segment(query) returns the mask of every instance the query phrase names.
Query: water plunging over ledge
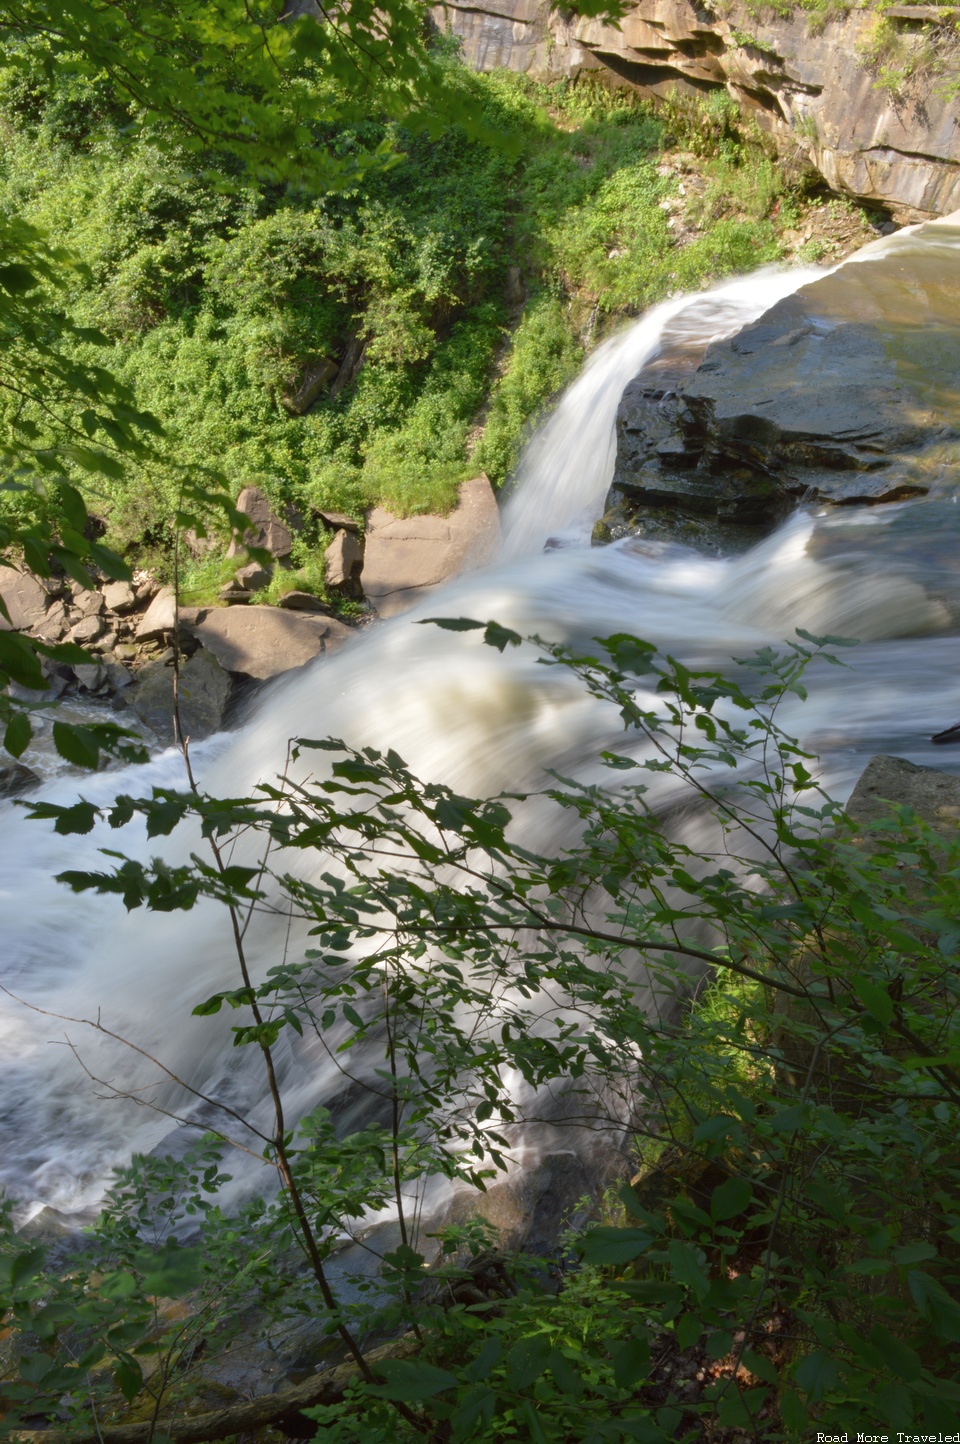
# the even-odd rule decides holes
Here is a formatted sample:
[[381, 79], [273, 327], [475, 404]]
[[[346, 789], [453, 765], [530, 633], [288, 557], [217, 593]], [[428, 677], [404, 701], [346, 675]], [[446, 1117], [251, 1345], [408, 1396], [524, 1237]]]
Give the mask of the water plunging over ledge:
[[[960, 609], [960, 583], [949, 558], [929, 561], [924, 537], [949, 523], [949, 502], [836, 512], [826, 520], [801, 511], [745, 556], [715, 560], [675, 546], [621, 542], [599, 550], [585, 544], [613, 471], [613, 419], [624, 386], [671, 332], [694, 342], [728, 335], [822, 272], [767, 270], [692, 298], [673, 298], [599, 350], [530, 444], [505, 513], [504, 556], [485, 572], [458, 580], [419, 608], [369, 631], [347, 650], [281, 682], [236, 734], [215, 738], [194, 751], [203, 786], [215, 794], [239, 796], [281, 769], [290, 736], [341, 736], [352, 744], [395, 748], [422, 778], [441, 779], [472, 795], [541, 786], [547, 767], [584, 778], [596, 776], [596, 754], [620, 735], [619, 723], [556, 669], [546, 672], [526, 650], [499, 657], [475, 637], [415, 625], [426, 616], [470, 616], [576, 643], [617, 631], [634, 632], [689, 662], [716, 664], [804, 628], [862, 638], [848, 668], [817, 671], [808, 704], [791, 706], [781, 723], [822, 756], [826, 784], [842, 798], [871, 754], [886, 750], [938, 767], [950, 760], [925, 739], [960, 716], [951, 597]], [[244, 1095], [227, 1023], [189, 1017], [192, 1006], [233, 981], [234, 959], [220, 912], [204, 905], [187, 914], [125, 915], [119, 900], [72, 895], [52, 880], [64, 868], [94, 866], [103, 845], [149, 855], [158, 849], [130, 826], [119, 836], [100, 826], [85, 838], [62, 838], [6, 803], [0, 811], [5, 843], [0, 868], [3, 984], [49, 1013], [78, 1019], [97, 1016], [204, 1092]], [[146, 1082], [142, 1064], [75, 1027], [5, 999], [0, 1007], [0, 1182], [24, 1202], [80, 1212], [96, 1202], [112, 1166], [165, 1143], [171, 1123], [133, 1104], [100, 1099], [63, 1040], [67, 1033], [100, 1077]], [[105, 801], [117, 793], [182, 783], [182, 760], [170, 751], [145, 768], [51, 783], [44, 796]], [[299, 1072], [288, 1102], [292, 1117], [325, 1099], [339, 1082], [321, 1056]], [[535, 847], [555, 843], [553, 815], [533, 810], [524, 822]], [[279, 941], [264, 925], [252, 935], [255, 967], [268, 967]], [[897, 254], [925, 256], [923, 233], [866, 248], [872, 257], [895, 243]], [[169, 856], [187, 856], [196, 840], [181, 827], [164, 847]], [[818, 557], [807, 546], [819, 528], [837, 543]], [[559, 536], [566, 545], [544, 552], [545, 539]]]

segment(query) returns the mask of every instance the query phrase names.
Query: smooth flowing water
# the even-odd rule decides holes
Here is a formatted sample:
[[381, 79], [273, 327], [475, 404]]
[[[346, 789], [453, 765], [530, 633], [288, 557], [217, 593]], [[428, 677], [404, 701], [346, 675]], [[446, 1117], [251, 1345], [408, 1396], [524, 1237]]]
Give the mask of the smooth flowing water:
[[[950, 544], [931, 556], [929, 538], [951, 536], [958, 509], [944, 502], [835, 513], [827, 519], [801, 511], [746, 556], [713, 560], [678, 547], [624, 542], [598, 550], [586, 544], [613, 470], [613, 422], [622, 388], [669, 334], [695, 341], [731, 333], [818, 273], [761, 272], [697, 297], [672, 299], [599, 350], [530, 445], [506, 517], [503, 558], [486, 571], [458, 580], [417, 610], [370, 630], [343, 652], [282, 682], [261, 702], [240, 731], [194, 749], [202, 784], [211, 791], [238, 797], [281, 769], [290, 736], [340, 736], [357, 745], [392, 746], [423, 778], [448, 781], [469, 794], [539, 786], [548, 767], [583, 777], [597, 775], [596, 754], [621, 738], [617, 721], [557, 669], [542, 669], [528, 648], [500, 656], [470, 634], [417, 625], [426, 616], [493, 618], [524, 633], [579, 642], [617, 631], [633, 631], [688, 661], [718, 663], [803, 628], [862, 638], [848, 668], [818, 671], [808, 704], [791, 708], [784, 724], [822, 755], [825, 782], [842, 798], [870, 755], [882, 750], [941, 767], [951, 757], [926, 739], [960, 718], [957, 645], [950, 617], [960, 614], [960, 589]], [[234, 980], [235, 963], [221, 913], [202, 907], [187, 915], [126, 915], [119, 900], [73, 895], [52, 880], [65, 867], [96, 866], [100, 846], [149, 855], [159, 850], [131, 827], [119, 835], [101, 827], [85, 838], [62, 838], [7, 804], [1, 809], [0, 916], [3, 984], [33, 1009], [5, 996], [0, 1007], [0, 1182], [27, 1204], [80, 1212], [95, 1203], [113, 1164], [167, 1142], [172, 1124], [148, 1109], [101, 1095], [149, 1084], [156, 1070], [75, 1020], [98, 1018], [200, 1090], [243, 1101], [248, 1093], [226, 1021], [190, 1018], [193, 1005]], [[45, 794], [64, 802], [79, 793], [93, 800], [183, 781], [182, 760], [171, 751], [142, 769], [48, 783]], [[291, 1116], [325, 1100], [340, 1084], [328, 1060], [306, 1054], [289, 1083]], [[556, 841], [556, 814], [535, 807], [523, 822], [531, 839], [544, 849]], [[261, 924], [250, 936], [255, 968], [270, 966], [283, 940]], [[183, 858], [196, 843], [186, 828], [164, 843], [165, 854]], [[817, 529], [831, 533], [825, 560], [812, 556], [807, 545]]]

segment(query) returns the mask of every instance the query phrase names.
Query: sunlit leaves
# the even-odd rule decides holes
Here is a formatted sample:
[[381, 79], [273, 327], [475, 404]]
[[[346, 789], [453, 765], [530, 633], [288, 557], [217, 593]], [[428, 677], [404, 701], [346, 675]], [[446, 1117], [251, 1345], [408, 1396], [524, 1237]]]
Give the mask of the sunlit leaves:
[[[454, 102], [441, 69], [428, 53], [421, 6], [409, 0], [391, 0], [386, 7], [360, 3], [318, 15], [306, 11], [298, 16], [277, 0], [251, 6], [238, 0], [191, 0], [170, 12], [156, 6], [96, 7], [78, 0], [24, 4], [6, 0], [0, 7], [0, 33], [6, 40], [6, 64], [18, 63], [16, 41], [39, 44], [61, 72], [105, 83], [129, 113], [129, 124], [156, 145], [218, 163], [220, 185], [237, 166], [259, 180], [325, 191], [357, 184], [370, 169], [390, 162], [389, 146], [339, 156], [334, 145], [324, 143], [338, 124], [360, 119], [373, 108], [431, 124], [455, 118]], [[30, 273], [7, 266], [9, 287], [30, 289]], [[465, 114], [456, 118], [470, 126], [472, 118]]]

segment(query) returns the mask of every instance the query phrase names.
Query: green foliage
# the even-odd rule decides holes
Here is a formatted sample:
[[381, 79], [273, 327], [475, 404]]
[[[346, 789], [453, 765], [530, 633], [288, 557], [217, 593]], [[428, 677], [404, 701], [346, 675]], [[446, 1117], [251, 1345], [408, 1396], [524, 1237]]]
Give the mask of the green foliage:
[[[316, 1412], [323, 1439], [401, 1441], [433, 1430], [452, 1440], [664, 1440], [747, 1428], [766, 1437], [841, 1430], [852, 1409], [864, 1427], [950, 1427], [960, 1394], [956, 1184], [960, 1178], [960, 1001], [955, 975], [960, 845], [953, 822], [936, 830], [904, 809], [858, 830], [818, 788], [812, 759], [776, 723], [784, 695], [805, 696], [804, 669], [841, 642], [803, 635], [785, 652], [767, 648], [743, 663], [742, 678], [688, 670], [632, 636], [608, 637], [589, 657], [534, 640], [543, 661], [572, 670], [596, 699], [619, 710], [625, 729], [621, 750], [601, 755], [611, 777], [605, 786], [555, 779], [543, 798], [579, 819], [579, 841], [556, 856], [539, 856], [511, 841], [518, 797], [466, 798], [415, 777], [395, 753], [300, 741], [281, 780], [238, 802], [167, 790], [115, 800], [105, 817], [115, 827], [140, 814], [155, 837], [195, 814], [213, 852], [183, 868], [110, 859], [103, 872], [63, 874], [70, 887], [120, 895], [127, 907], [190, 909], [202, 895], [225, 905], [241, 938], [249, 911], [275, 898], [310, 934], [257, 980], [238, 951], [238, 979], [194, 1010], [228, 1014], [236, 1048], [255, 1048], [271, 1070], [285, 1034], [311, 1033], [342, 1058], [378, 1120], [336, 1128], [324, 1110], [271, 1134], [217, 1101], [221, 1130], [280, 1170], [281, 1192], [225, 1220], [189, 1169], [153, 1160], [124, 1173], [99, 1234], [139, 1250], [162, 1197], [163, 1229], [196, 1221], [209, 1274], [223, 1289], [234, 1258], [256, 1259], [241, 1283], [265, 1318], [321, 1307], [323, 1327], [353, 1341], [375, 1326], [416, 1331], [418, 1357], [388, 1361], [337, 1405]], [[642, 1137], [640, 1176], [621, 1196], [624, 1214], [566, 1241], [581, 1257], [552, 1293], [519, 1263], [501, 1297], [483, 1304], [456, 1301], [470, 1258], [456, 1232], [435, 1248], [417, 1234], [415, 1197], [431, 1175], [482, 1185], [507, 1165], [512, 1127], [534, 1112], [543, 1089], [562, 1090], [575, 1113]], [[340, 1304], [324, 1270], [338, 1239], [391, 1201], [400, 1207], [401, 1245], [385, 1247], [381, 1299]], [[10, 1422], [40, 1407], [45, 1369], [88, 1368], [114, 1320], [97, 1284], [89, 1292], [102, 1314], [52, 1318], [41, 1363], [27, 1363], [10, 1395]], [[3, 1304], [21, 1332], [63, 1285], [11, 1236]], [[664, 776], [698, 809], [698, 846], [680, 841], [652, 803]], [[689, 996], [692, 979], [707, 978], [707, 995], [679, 1014], [646, 1010], [638, 992], [637, 957], [663, 997]], [[452, 618], [439, 623], [503, 649], [523, 639], [497, 624]], [[705, 1380], [694, 1394], [663, 1381], [664, 1359], [694, 1359]], [[97, 808], [35, 807], [65, 832], [89, 830]], [[125, 1267], [134, 1300], [156, 1274], [148, 1262]], [[310, 1273], [285, 1263], [298, 1237], [314, 1261]], [[262, 850], [234, 851], [238, 835], [262, 837]]]
[[[168, 515], [172, 529], [191, 526], [202, 535], [212, 520], [238, 533], [245, 523], [224, 490], [218, 472], [196, 467], [189, 476], [169, 451], [161, 422], [136, 404], [133, 391], [101, 364], [106, 338], [94, 328], [78, 324], [65, 310], [65, 302], [78, 276], [86, 281], [89, 274], [73, 252], [50, 244], [44, 233], [25, 221], [0, 219], [0, 341], [4, 356], [0, 384], [0, 566], [25, 570], [44, 580], [65, 574], [84, 588], [93, 587], [95, 574], [120, 579], [130, 577], [129, 562], [98, 540], [84, 498], [112, 488], [138, 490], [161, 474], [172, 494]], [[89, 656], [73, 643], [53, 644], [10, 630], [0, 633], [0, 720], [6, 750], [19, 757], [31, 742], [30, 707], [43, 705], [43, 693], [49, 690], [44, 661], [85, 664]], [[96, 767], [101, 749], [131, 761], [145, 758], [141, 741], [110, 722], [77, 726], [58, 721], [51, 732], [58, 752], [75, 766]], [[39, 695], [38, 701], [26, 705], [6, 690], [8, 682]], [[9, 624], [8, 606], [0, 598], [0, 612]]]
[[[454, 325], [446, 342], [439, 347], [420, 394], [397, 430], [374, 434], [365, 454], [364, 474], [373, 495], [399, 514], [449, 510], [456, 502], [456, 485], [477, 469], [464, 459], [467, 432], [483, 401], [491, 355], [500, 337], [500, 307], [490, 303], [474, 308], [468, 318]], [[357, 394], [361, 401], [362, 385]]]
[[[664, 126], [630, 95], [587, 82], [549, 89], [511, 75], [472, 76], [440, 54], [432, 61], [456, 121], [439, 133], [390, 120], [393, 102], [345, 114], [328, 146], [331, 165], [389, 151], [390, 165], [366, 169], [362, 186], [342, 179], [321, 192], [284, 190], [213, 146], [200, 160], [176, 126], [131, 125], [129, 109], [107, 78], [50, 62], [44, 41], [20, 43], [18, 65], [0, 73], [0, 105], [10, 131], [0, 171], [0, 205], [55, 233], [78, 259], [65, 300], [74, 324], [107, 338], [106, 353], [78, 335], [71, 342], [78, 362], [105, 364], [164, 425], [180, 467], [221, 471], [234, 490], [254, 480], [275, 500], [359, 512], [378, 501], [404, 513], [451, 506], [458, 482], [482, 464], [498, 483], [510, 472], [526, 425], [572, 373], [581, 349], [580, 325], [587, 312], [633, 313], [667, 293], [773, 257], [778, 248], [766, 215], [778, 188], [742, 136], [714, 190], [730, 197], [704, 208], [705, 235], [678, 247], [659, 203], [677, 188], [655, 169]], [[163, 467], [136, 481], [98, 477], [94, 505], [109, 520], [111, 544], [158, 567], [173, 546], [179, 481]], [[506, 278], [509, 265], [519, 266], [530, 299], [507, 346]], [[725, 112], [708, 132], [715, 147], [733, 146], [734, 125]], [[296, 399], [315, 376], [314, 400]], [[481, 422], [489, 432], [475, 450]]]
[[134, 132], [165, 150], [188, 155], [217, 174], [244, 172], [268, 183], [326, 189], [348, 186], [390, 160], [390, 145], [375, 144], [344, 155], [335, 144], [338, 128], [360, 120], [373, 105], [407, 117], [429, 110], [431, 123], [451, 119], [442, 74], [427, 51], [419, 4], [393, 0], [385, 10], [362, 2], [335, 16], [292, 15], [273, 0], [254, 6], [237, 0], [191, 0], [173, 13], [138, 3], [123, 11], [93, 6], [82, 0], [24, 5], [8, 0], [0, 8], [4, 68], [13, 73], [8, 84], [22, 109], [35, 109], [44, 92], [55, 88], [57, 119], [82, 132], [86, 120], [119, 115]]
[[[131, 393], [98, 365], [78, 363], [70, 356], [71, 346], [98, 342], [97, 334], [76, 326], [56, 304], [74, 259], [22, 220], [0, 222], [0, 337], [5, 361], [0, 376], [0, 459], [3, 512], [0, 516], [0, 564], [9, 569], [20, 563], [42, 579], [63, 571], [84, 586], [92, 585], [91, 567], [118, 578], [130, 575], [127, 563], [90, 537], [86, 507], [76, 484], [80, 477], [125, 477], [128, 466], [147, 462], [159, 427], [154, 417], [135, 408]], [[71, 644], [52, 645], [8, 630], [0, 633], [0, 719], [5, 749], [17, 758], [28, 748], [32, 734], [29, 711], [7, 692], [8, 683], [42, 695], [49, 688], [43, 661], [84, 662], [87, 655]], [[109, 723], [78, 729], [60, 723], [53, 731], [55, 746], [66, 758], [96, 766], [100, 748], [134, 759], [144, 754], [128, 733]], [[0, 598], [0, 612], [9, 625], [9, 610]]]
[[568, 304], [556, 293], [542, 292], [530, 299], [512, 336], [509, 360], [505, 374], [494, 384], [485, 421], [483, 436], [473, 458], [496, 484], [506, 479], [515, 467], [525, 429], [548, 401], [573, 379], [583, 359], [582, 348], [571, 327]]
[[910, 93], [919, 98], [931, 92], [947, 95], [956, 93], [958, 34], [955, 14], [948, 9], [930, 11], [922, 28], [903, 24], [902, 19], [887, 14], [887, 5], [880, 2], [858, 48], [861, 58], [873, 73], [875, 87], [891, 92], [898, 100]]
[[[2, 1388], [5, 1430], [42, 1422], [93, 1427], [133, 1406], [154, 1419], [183, 1402], [194, 1352], [224, 1344], [242, 1313], [268, 1323], [312, 1316], [356, 1358], [370, 1329], [411, 1329], [422, 1352], [369, 1371], [343, 1403], [316, 1415], [327, 1439], [676, 1439], [679, 1430], [843, 1428], [851, 1406], [865, 1423], [953, 1422], [958, 1399], [957, 1132], [960, 1085], [955, 973], [958, 845], [904, 812], [860, 837], [815, 786], [811, 760], [775, 723], [781, 696], [798, 692], [816, 639], [751, 659], [743, 683], [683, 668], [632, 637], [611, 637], [589, 658], [538, 642], [542, 661], [569, 668], [625, 721], [625, 752], [605, 754], [610, 787], [555, 781], [541, 801], [576, 817], [581, 841], [558, 856], [536, 856], [512, 840], [517, 797], [467, 798], [415, 777], [396, 754], [301, 740], [282, 780], [239, 802], [168, 789], [116, 799], [104, 816], [117, 829], [138, 815], [153, 839], [194, 818], [208, 851], [177, 867], [108, 854], [100, 873], [65, 872], [62, 882], [160, 912], [219, 902], [236, 945], [237, 977], [194, 1012], [229, 1015], [234, 1045], [260, 1060], [275, 1116], [264, 1125], [217, 1098], [200, 1099], [219, 1132], [179, 1160], [139, 1159], [122, 1172], [86, 1248], [66, 1266], [4, 1225], [0, 1242], [0, 1310], [13, 1338]], [[243, 529], [228, 492], [255, 479], [278, 501], [444, 508], [471, 464], [507, 474], [524, 425], [575, 366], [580, 344], [565, 297], [605, 312], [632, 312], [667, 292], [777, 254], [769, 214], [780, 184], [723, 100], [666, 118], [713, 167], [699, 220], [713, 228], [680, 248], [666, 220], [676, 184], [655, 165], [664, 127], [633, 100], [586, 84], [549, 91], [511, 76], [469, 77], [424, 44], [419, 6], [355, 4], [320, 23], [225, 0], [126, 9], [0, 3], [0, 98], [8, 139], [0, 180], [2, 550], [38, 573], [126, 575], [128, 564], [88, 535], [87, 501], [108, 512], [115, 544], [168, 547], [185, 528]], [[627, 1218], [589, 1228], [555, 1294], [517, 1265], [495, 1305], [456, 1301], [482, 1228], [425, 1241], [407, 1204], [435, 1176], [482, 1187], [508, 1164], [512, 1134], [545, 1089], [560, 1090], [591, 1122], [638, 1135], [646, 1172], [622, 1200]], [[344, 1063], [373, 1120], [354, 1127], [319, 1109], [289, 1125], [276, 1078], [286, 1042], [306, 1033]], [[401, 1242], [385, 1249], [376, 1295], [344, 1305], [327, 1269], [339, 1241], [395, 1205]], [[252, 912], [277, 903], [310, 935], [253, 977], [242, 944]], [[226, 1142], [258, 1155], [278, 1187], [226, 1214], [216, 1203]], [[709, 841], [696, 850], [670, 834], [645, 792], [664, 773], [699, 806]], [[508, 264], [520, 264], [531, 298], [492, 396], [475, 461], [467, 459], [506, 326]], [[0, 632], [0, 680], [42, 689], [41, 659], [73, 653]], [[721, 979], [685, 1016], [660, 1018], [639, 1006], [634, 957], [665, 996], [685, 995], [695, 974]], [[695, 1351], [718, 1367], [694, 1400], [656, 1378], [654, 1359]], [[54, 740], [67, 759], [91, 767], [118, 730], [55, 723]], [[63, 835], [91, 831], [97, 807], [34, 806]], [[6, 747], [18, 755], [30, 740], [28, 715], [2, 695]], [[501, 626], [452, 620], [501, 650], [522, 640]], [[299, 584], [319, 588], [319, 558], [301, 554]], [[300, 389], [315, 374], [326, 376], [307, 415]], [[611, 1121], [603, 1099], [627, 1100]]]
[[[138, 1158], [117, 1174], [115, 1186], [71, 1271], [50, 1266], [47, 1245], [26, 1244], [12, 1228], [9, 1206], [0, 1217], [0, 1286], [8, 1319], [23, 1331], [14, 1358], [16, 1376], [0, 1380], [0, 1401], [14, 1418], [24, 1415], [56, 1422], [63, 1416], [64, 1398], [94, 1411], [139, 1400], [149, 1413], [160, 1404], [205, 1338], [216, 1333], [226, 1343], [237, 1334], [236, 1311], [249, 1301], [251, 1282], [265, 1266], [265, 1251], [252, 1249], [253, 1220], [248, 1218], [242, 1258], [236, 1252], [235, 1226], [224, 1219], [212, 1199], [229, 1177], [220, 1171], [218, 1149], [211, 1139], [195, 1143], [178, 1160]], [[178, 1241], [177, 1230], [186, 1218], [203, 1218], [208, 1235], [217, 1239], [216, 1254]]]
[[[407, 491], [420, 509], [463, 473], [465, 433], [482, 400], [491, 356], [500, 339], [499, 293], [504, 269], [499, 250], [512, 160], [452, 130], [436, 141], [406, 135], [407, 162], [361, 191], [314, 200], [276, 197], [253, 187], [227, 198], [197, 181], [179, 159], [107, 134], [80, 150], [37, 134], [19, 139], [7, 162], [7, 195], [42, 223], [54, 223], [88, 263], [86, 282], [74, 290], [76, 310], [115, 339], [115, 363], [166, 424], [184, 464], [204, 467], [215, 456], [236, 487], [255, 477], [278, 499], [296, 497], [359, 509], [382, 497], [401, 501]], [[122, 546], [150, 537], [150, 518], [171, 514], [170, 486], [115, 489], [108, 502], [114, 537]], [[345, 373], [302, 419], [287, 413], [305, 373], [322, 364]], [[341, 149], [393, 134], [381, 121], [340, 136]], [[392, 459], [401, 458], [409, 475], [393, 476]]]

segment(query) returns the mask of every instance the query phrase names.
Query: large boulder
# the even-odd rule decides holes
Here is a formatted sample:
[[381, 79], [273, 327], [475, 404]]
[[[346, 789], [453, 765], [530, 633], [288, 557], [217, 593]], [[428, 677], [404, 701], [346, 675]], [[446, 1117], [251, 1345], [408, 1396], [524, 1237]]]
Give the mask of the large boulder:
[[960, 827], [960, 776], [931, 768], [923, 767], [896, 756], [879, 755], [872, 758], [858, 780], [845, 809], [854, 822], [863, 825], [880, 820], [889, 815], [889, 804], [907, 807], [945, 836], [956, 838]]
[[95, 588], [88, 589], [78, 588], [73, 591], [73, 604], [83, 617], [100, 616], [104, 610], [104, 598], [101, 592]]
[[660, 359], [627, 386], [617, 418], [617, 460], [609, 506], [623, 517], [651, 506], [749, 523], [771, 524], [799, 500], [839, 505], [896, 501], [951, 483], [957, 456], [943, 450], [960, 437], [960, 405], [951, 381], [960, 369], [960, 280], [954, 260], [960, 228], [940, 222], [923, 228], [918, 239], [851, 262], [782, 300], [734, 336], [711, 345], [691, 374], [665, 371]]
[[31, 629], [35, 636], [47, 642], [56, 643], [62, 641], [70, 630], [71, 626], [67, 606], [61, 598], [54, 597], [49, 606], [43, 618], [38, 622], [34, 623]]
[[[200, 740], [221, 729], [232, 688], [232, 679], [211, 653], [202, 648], [181, 666], [178, 691], [179, 709], [184, 736], [189, 739]], [[141, 669], [131, 704], [142, 721], [164, 742], [174, 742], [174, 674], [172, 666], [156, 663]]]
[[14, 761], [0, 766], [0, 800], [22, 795], [40, 784], [41, 779], [28, 767], [18, 761]]
[[457, 508], [447, 517], [430, 515], [399, 519], [382, 508], [375, 508], [368, 517], [362, 576], [363, 592], [383, 619], [407, 609], [418, 599], [456, 575], [479, 567], [494, 559], [501, 543], [498, 505], [488, 478], [483, 474], [460, 485]]
[[[237, 508], [250, 519], [251, 527], [244, 533], [243, 544], [267, 550], [275, 559], [283, 559], [290, 555], [292, 548], [292, 534], [289, 526], [276, 515], [267, 497], [259, 487], [249, 485], [241, 491], [237, 499]], [[232, 557], [239, 554], [244, 548], [239, 542], [231, 542], [227, 555]]]
[[190, 631], [227, 671], [262, 680], [303, 665], [318, 656], [328, 654], [354, 635], [353, 629], [332, 617], [322, 617], [260, 605], [203, 610], [190, 625]]
[[271, 570], [257, 562], [250, 562], [238, 569], [233, 579], [235, 586], [242, 590], [251, 593], [262, 589], [269, 584], [271, 576]]
[[357, 597], [362, 595], [361, 578], [364, 562], [364, 542], [354, 531], [341, 528], [336, 531], [325, 552], [325, 579], [327, 587], [342, 596]]
[[520, 1167], [489, 1185], [483, 1193], [465, 1190], [454, 1196], [444, 1221], [445, 1225], [462, 1225], [475, 1218], [484, 1219], [495, 1232], [495, 1249], [505, 1252], [521, 1251], [537, 1256], [548, 1256], [556, 1251], [564, 1230], [584, 1222], [600, 1190], [595, 1179], [590, 1177], [577, 1153], [571, 1151], [546, 1152], [533, 1168]]
[[312, 593], [295, 589], [284, 594], [279, 600], [277, 604], [281, 609], [298, 612], [303, 612], [333, 616], [333, 608], [327, 603]]
[[133, 610], [137, 604], [136, 592], [130, 582], [121, 580], [108, 582], [104, 585], [102, 594], [104, 603], [109, 610], [121, 614]]
[[107, 630], [106, 622], [102, 616], [95, 614], [90, 614], [82, 617], [71, 629], [68, 635], [68, 641], [84, 646], [91, 645], [106, 634]]
[[29, 630], [42, 627], [50, 600], [50, 593], [37, 578], [28, 572], [22, 572], [10, 567], [0, 567], [0, 592], [9, 614], [9, 621], [0, 613], [0, 630]]
[[137, 626], [136, 637], [138, 641], [159, 639], [174, 630], [176, 619], [176, 595], [172, 588], [164, 587], [157, 592]]

